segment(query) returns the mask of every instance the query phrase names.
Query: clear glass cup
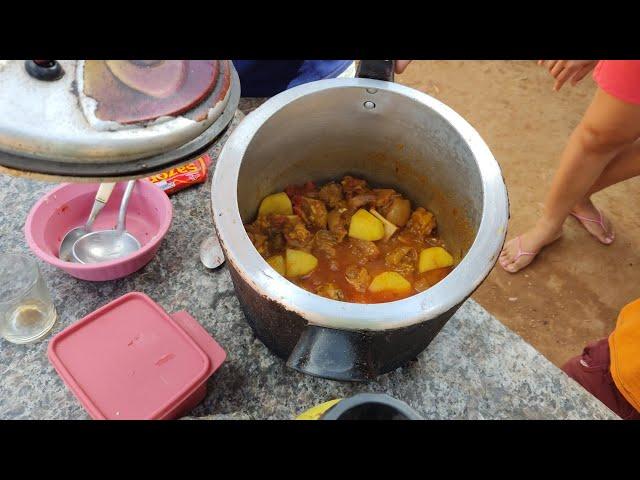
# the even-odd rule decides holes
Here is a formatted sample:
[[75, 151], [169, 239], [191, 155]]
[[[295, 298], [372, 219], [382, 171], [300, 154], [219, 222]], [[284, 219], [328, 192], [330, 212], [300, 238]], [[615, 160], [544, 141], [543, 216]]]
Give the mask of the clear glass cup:
[[0, 259], [0, 336], [13, 343], [20, 344], [33, 342], [41, 339], [51, 330], [57, 318], [57, 314], [49, 292], [35, 260], [25, 255], [13, 254], [1, 254]]

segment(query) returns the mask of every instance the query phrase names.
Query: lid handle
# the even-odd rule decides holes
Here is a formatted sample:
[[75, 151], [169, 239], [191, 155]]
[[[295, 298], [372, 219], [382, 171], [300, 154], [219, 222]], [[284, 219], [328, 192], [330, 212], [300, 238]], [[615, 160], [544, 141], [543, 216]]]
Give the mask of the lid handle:
[[55, 60], [27, 60], [25, 63], [25, 69], [31, 77], [44, 81], [56, 81], [64, 75], [64, 71], [59, 63]]

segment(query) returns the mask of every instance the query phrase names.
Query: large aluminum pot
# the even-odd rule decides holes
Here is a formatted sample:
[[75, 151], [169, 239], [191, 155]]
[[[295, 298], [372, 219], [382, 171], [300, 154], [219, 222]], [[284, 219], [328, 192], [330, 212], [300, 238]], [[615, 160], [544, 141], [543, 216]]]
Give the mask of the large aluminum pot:
[[[402, 366], [422, 352], [462, 303], [473, 293], [494, 266], [505, 239], [508, 217], [508, 196], [499, 166], [477, 131], [447, 105], [417, 90], [387, 81], [365, 78], [323, 80], [299, 86], [273, 97], [245, 118], [231, 135], [219, 157], [212, 183], [212, 208], [215, 225], [223, 247], [239, 301], [252, 328], [265, 345], [299, 371], [335, 380], [364, 381]], [[367, 305], [333, 301], [305, 291], [275, 272], [255, 250], [242, 225], [253, 221], [262, 197], [283, 189], [287, 184], [335, 179], [347, 174], [362, 176], [372, 183], [395, 188], [436, 214], [439, 232], [459, 263], [443, 281], [424, 292], [399, 301]]]

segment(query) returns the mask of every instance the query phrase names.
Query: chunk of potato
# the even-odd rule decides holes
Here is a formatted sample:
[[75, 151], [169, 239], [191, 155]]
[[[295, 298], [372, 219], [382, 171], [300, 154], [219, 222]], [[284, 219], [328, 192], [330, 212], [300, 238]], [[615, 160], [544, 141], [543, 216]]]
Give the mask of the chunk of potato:
[[286, 272], [285, 260], [282, 255], [277, 255], [271, 257], [267, 259], [267, 263], [279, 273], [279, 274], [284, 276]]
[[268, 196], [263, 199], [260, 205], [258, 215], [261, 216], [272, 214], [291, 215], [293, 214], [292, 204], [287, 194], [283, 192], [273, 194]]
[[384, 292], [391, 292], [399, 294], [407, 293], [411, 291], [412, 287], [409, 281], [408, 281], [401, 275], [399, 273], [390, 271], [391, 272], [384, 272], [378, 275], [374, 278], [369, 286], [369, 291], [373, 293]]
[[389, 240], [398, 229], [398, 227], [385, 218], [379, 213], [374, 209], [370, 209], [370, 213], [380, 220], [383, 224], [384, 230], [384, 237], [383, 237], [385, 241]]
[[443, 247], [430, 247], [432, 248], [423, 249], [420, 254], [418, 265], [420, 273], [441, 268], [453, 266], [453, 258]]
[[376, 241], [382, 239], [385, 235], [384, 223], [370, 213], [363, 209], [359, 209], [351, 218], [349, 229], [349, 236], [357, 239], [369, 241]]
[[318, 259], [309, 253], [300, 250], [288, 249], [286, 251], [286, 275], [289, 277], [297, 277], [306, 275], [312, 272], [318, 266]]

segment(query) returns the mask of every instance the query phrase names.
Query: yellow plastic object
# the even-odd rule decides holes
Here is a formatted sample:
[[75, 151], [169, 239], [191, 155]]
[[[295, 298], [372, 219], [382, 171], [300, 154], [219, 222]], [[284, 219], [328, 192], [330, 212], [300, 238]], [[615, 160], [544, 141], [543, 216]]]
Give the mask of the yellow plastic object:
[[421, 273], [441, 268], [448, 267], [453, 265], [453, 258], [443, 247], [431, 247], [421, 251], [419, 259], [419, 272]]
[[377, 218], [375, 216], [363, 209], [360, 209], [352, 216], [349, 229], [349, 236], [357, 239], [369, 241], [377, 241], [385, 237], [385, 231], [383, 223]]
[[284, 276], [286, 272], [285, 260], [283, 256], [281, 255], [271, 256], [268, 260], [267, 258], [267, 263], [279, 273], [279, 274]]
[[272, 214], [291, 215], [293, 214], [292, 204], [287, 194], [283, 192], [273, 194], [268, 196], [263, 199], [260, 205], [258, 215], [261, 216]]
[[403, 276], [396, 272], [384, 272], [374, 277], [369, 287], [369, 291], [375, 293], [387, 291], [402, 294], [411, 291], [412, 287], [409, 281], [406, 280]]
[[315, 256], [303, 251], [291, 249], [286, 249], [286, 273], [287, 277], [297, 277], [309, 274], [318, 266], [318, 260]]
[[332, 407], [341, 401], [343, 399], [336, 399], [321, 404], [314, 407], [308, 410], [296, 417], [296, 420], [317, 420], [321, 418], [324, 413], [325, 413]]
[[385, 241], [389, 240], [398, 229], [398, 227], [389, 221], [385, 218], [378, 212], [374, 209], [370, 209], [370, 213], [380, 220], [383, 224], [384, 230], [384, 239]]

